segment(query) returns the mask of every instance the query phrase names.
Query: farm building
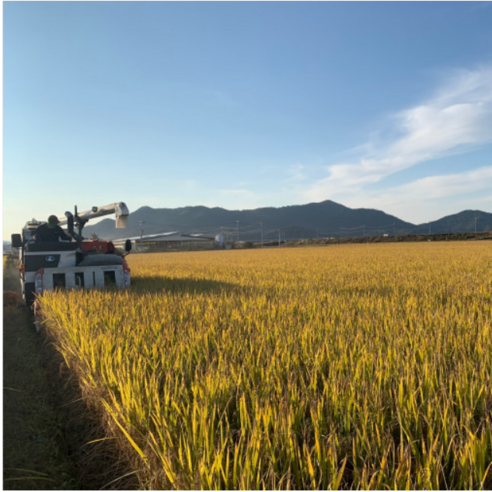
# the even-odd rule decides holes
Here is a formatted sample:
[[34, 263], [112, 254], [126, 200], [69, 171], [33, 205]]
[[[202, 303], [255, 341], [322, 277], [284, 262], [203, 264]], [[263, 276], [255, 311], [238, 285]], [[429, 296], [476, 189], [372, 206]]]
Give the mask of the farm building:
[[[188, 235], [177, 232], [172, 232], [168, 233], [154, 234], [140, 237], [135, 237], [129, 238], [132, 242], [134, 252], [151, 252], [174, 251], [207, 250], [213, 249], [218, 247], [220, 242], [216, 237], [211, 237], [200, 235]], [[115, 240], [114, 243], [116, 247], [123, 247], [125, 240]]]

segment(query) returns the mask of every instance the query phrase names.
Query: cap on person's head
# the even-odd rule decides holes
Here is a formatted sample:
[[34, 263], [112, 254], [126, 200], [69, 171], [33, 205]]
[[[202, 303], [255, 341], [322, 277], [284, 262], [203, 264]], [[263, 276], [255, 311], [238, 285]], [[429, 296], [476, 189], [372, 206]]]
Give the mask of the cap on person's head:
[[57, 225], [59, 222], [58, 218], [54, 215], [50, 215], [48, 219], [48, 224], [53, 225]]

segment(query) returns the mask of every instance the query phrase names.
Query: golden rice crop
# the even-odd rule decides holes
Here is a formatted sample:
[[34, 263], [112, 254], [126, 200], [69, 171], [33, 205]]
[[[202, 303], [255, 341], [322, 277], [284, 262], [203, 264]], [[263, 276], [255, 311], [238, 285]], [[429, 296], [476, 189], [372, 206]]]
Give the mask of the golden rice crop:
[[486, 242], [361, 245], [262, 250], [130, 255], [133, 285], [129, 291], [80, 291], [47, 293], [41, 301], [46, 325], [68, 365], [78, 377], [86, 399], [103, 412], [111, 431], [134, 456], [134, 466], [143, 488], [268, 489], [384, 489], [486, 489], [492, 487], [492, 246]]

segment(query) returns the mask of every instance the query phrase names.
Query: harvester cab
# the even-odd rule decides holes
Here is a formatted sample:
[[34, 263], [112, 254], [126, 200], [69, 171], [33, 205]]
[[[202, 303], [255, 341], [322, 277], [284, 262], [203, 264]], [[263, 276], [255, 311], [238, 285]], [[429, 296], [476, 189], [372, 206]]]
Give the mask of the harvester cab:
[[128, 239], [125, 243], [125, 253], [117, 254], [112, 241], [86, 240], [82, 234], [85, 224], [91, 219], [115, 214], [115, 228], [123, 228], [127, 226], [129, 212], [127, 207], [122, 201], [102, 207], [95, 207], [79, 213], [76, 206], [74, 213], [66, 212], [64, 216], [58, 218], [60, 226], [66, 225], [71, 241], [48, 242], [35, 240], [35, 230], [44, 223], [34, 219], [26, 223], [21, 234], [12, 234], [12, 246], [19, 249], [19, 270], [23, 298], [28, 306], [32, 306], [37, 295], [56, 288], [78, 289], [85, 288], [103, 288], [110, 285], [125, 288], [130, 286], [130, 270], [124, 257], [131, 251], [131, 243]]

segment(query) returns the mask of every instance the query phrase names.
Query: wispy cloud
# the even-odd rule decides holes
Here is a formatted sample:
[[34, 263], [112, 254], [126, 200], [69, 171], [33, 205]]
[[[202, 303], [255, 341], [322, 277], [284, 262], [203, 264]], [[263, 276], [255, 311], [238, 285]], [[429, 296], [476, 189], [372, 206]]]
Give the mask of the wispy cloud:
[[492, 188], [492, 166], [487, 166], [468, 171], [446, 175], [434, 175], [414, 180], [405, 184], [382, 191], [363, 191], [352, 196], [343, 202], [347, 206], [381, 209], [402, 219], [416, 224], [426, 222], [467, 209], [478, 209], [489, 211], [492, 204], [492, 197], [489, 192]]
[[358, 162], [338, 163], [328, 168], [328, 175], [311, 186], [306, 193], [306, 198], [316, 200], [339, 197], [363, 190], [366, 185], [379, 182], [390, 175], [424, 162], [469, 150], [492, 141], [492, 67], [483, 67], [474, 71], [458, 70], [448, 75], [447, 80], [428, 101], [395, 114], [391, 119], [393, 126], [392, 136], [383, 143], [367, 142], [360, 148], [368, 152], [359, 158]]
[[305, 166], [302, 164], [293, 164], [288, 166], [286, 171], [287, 177], [282, 181], [285, 183], [298, 183], [305, 180], [306, 176], [304, 172]]
[[488, 166], [461, 173], [445, 175], [428, 176], [391, 189], [390, 191], [376, 194], [372, 192], [372, 197], [368, 201], [369, 206], [376, 204], [386, 206], [392, 206], [399, 203], [420, 202], [430, 201], [442, 198], [451, 197], [458, 197], [461, 195], [492, 189], [492, 166]]

